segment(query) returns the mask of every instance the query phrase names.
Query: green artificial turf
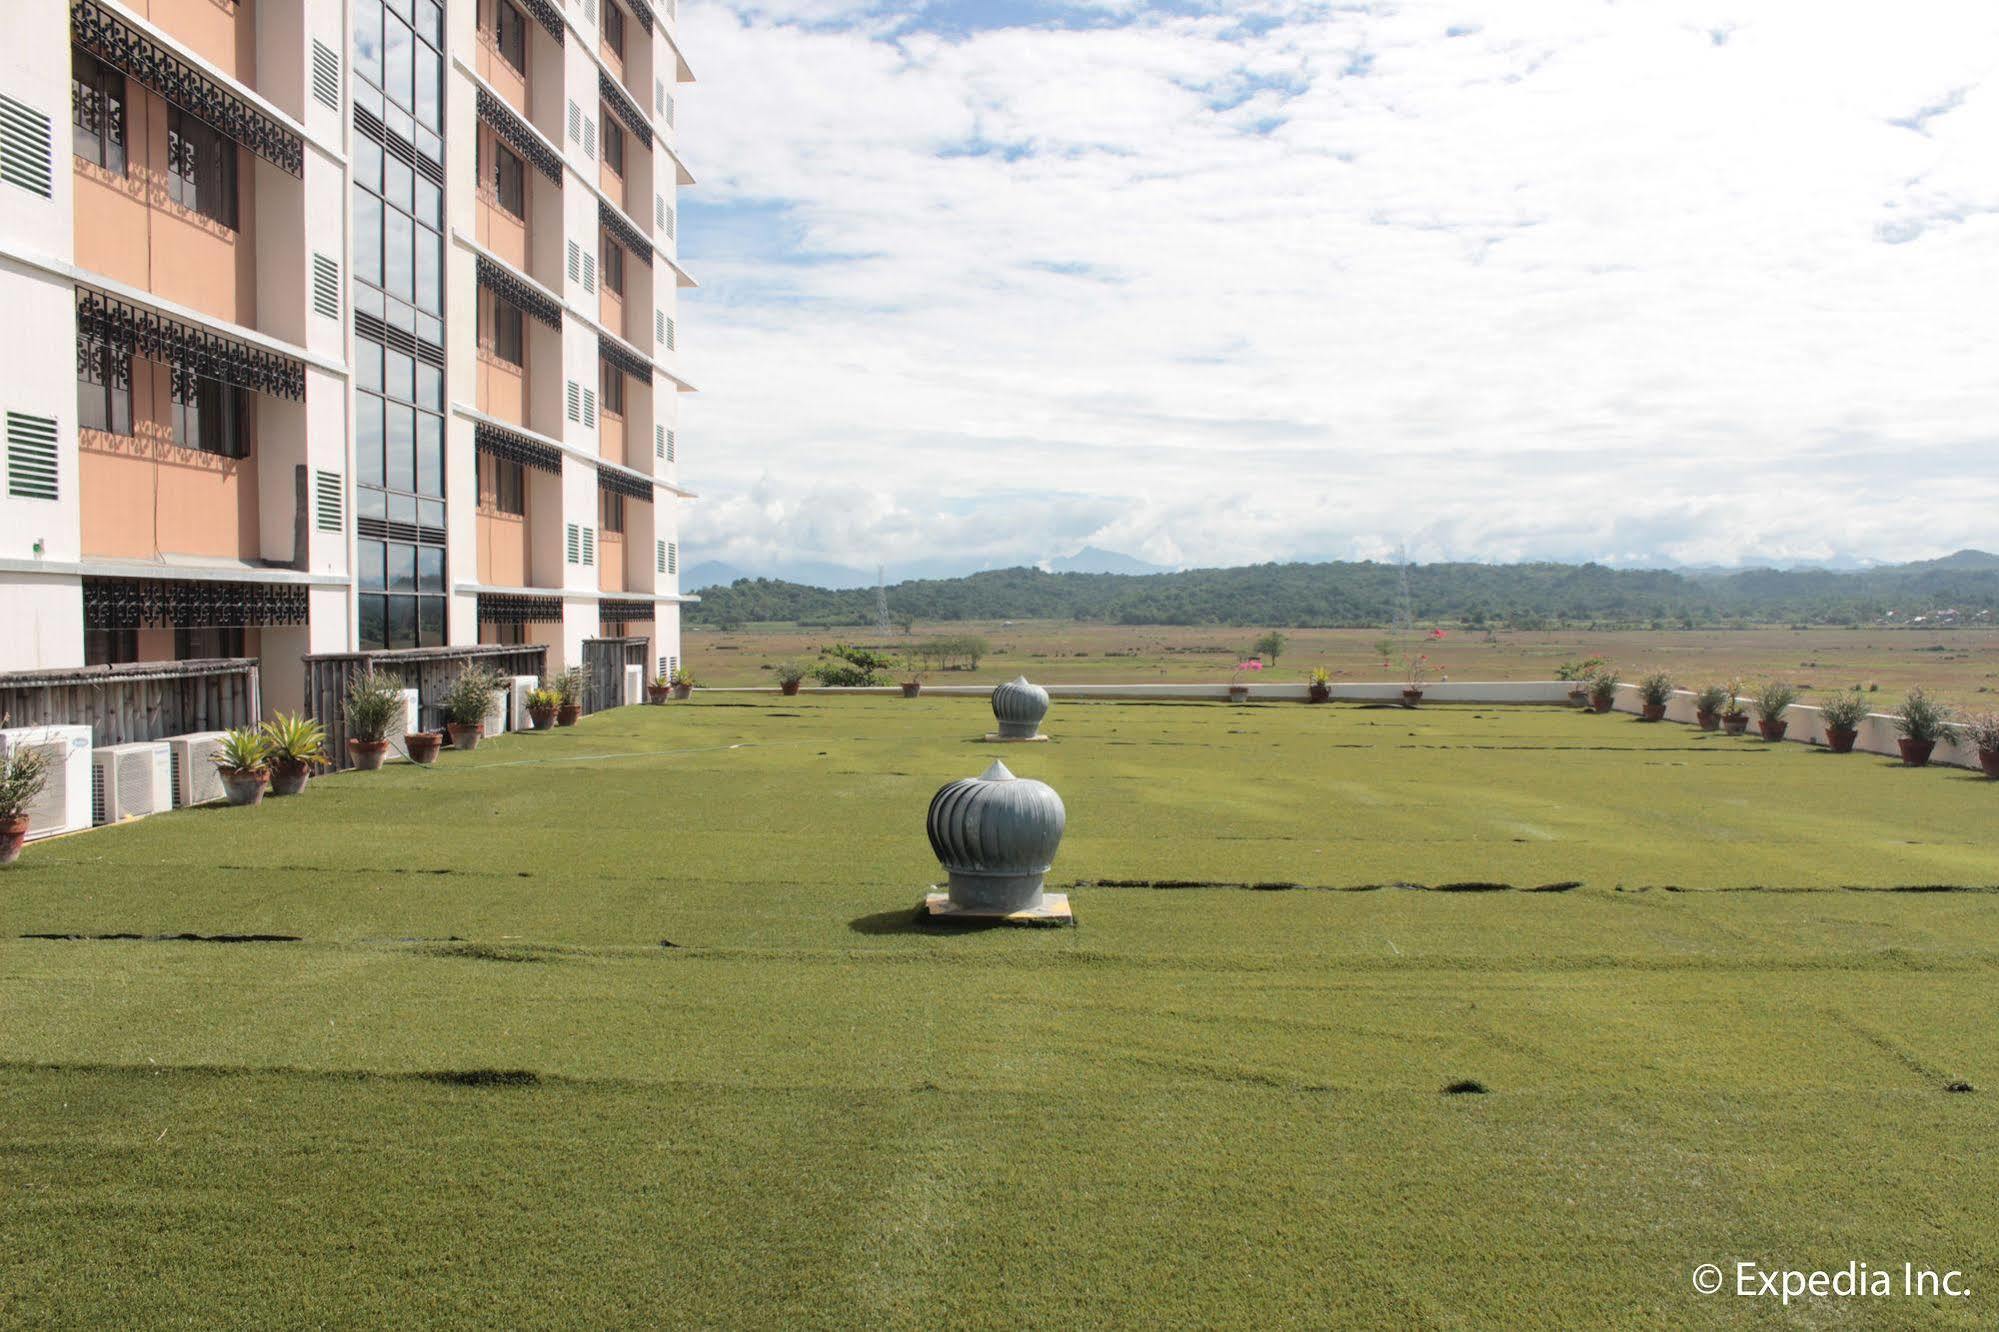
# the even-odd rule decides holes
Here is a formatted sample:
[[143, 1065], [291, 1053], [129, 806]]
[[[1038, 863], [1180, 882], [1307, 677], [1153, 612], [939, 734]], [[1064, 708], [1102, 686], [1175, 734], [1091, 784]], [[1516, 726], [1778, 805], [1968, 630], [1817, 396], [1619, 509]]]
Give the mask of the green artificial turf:
[[[0, 1323], [319, 1325], [344, 1322], [617, 1323], [705, 1326], [1474, 1326], [1991, 1325], [1999, 1308], [1999, 1049], [1989, 1025], [1999, 972], [1999, 786], [1972, 775], [1548, 709], [1058, 704], [1046, 746], [984, 746], [981, 702], [804, 697], [627, 709], [413, 768], [319, 779], [304, 798], [186, 812], [34, 847], [0, 879]], [[1074, 892], [1076, 930], [929, 933], [911, 910], [936, 873], [921, 827], [931, 791], [998, 758], [1062, 792], [1071, 824], [1051, 881]], [[1692, 1267], [1742, 1259], [1807, 1268], [1914, 1263], [1968, 1272], [1971, 1297], [1793, 1303], [1693, 1294]], [[164, 939], [177, 934], [296, 936], [288, 943]]]

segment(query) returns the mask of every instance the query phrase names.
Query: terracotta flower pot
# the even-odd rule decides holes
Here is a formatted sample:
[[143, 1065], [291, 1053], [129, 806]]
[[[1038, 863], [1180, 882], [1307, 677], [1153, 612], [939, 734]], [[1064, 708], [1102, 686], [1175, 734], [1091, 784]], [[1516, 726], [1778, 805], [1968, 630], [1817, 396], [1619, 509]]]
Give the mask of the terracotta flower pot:
[[692, 686], [685, 684], [677, 684], [672, 687], [673, 697], [677, 700], [686, 700], [691, 696]]
[[1904, 763], [1910, 766], [1919, 767], [1927, 765], [1930, 761], [1937, 742], [1932, 740], [1914, 740], [1907, 737], [1898, 737], [1898, 747]]
[[1612, 708], [1615, 699], [1611, 697], [1596, 698], [1592, 697], [1589, 704], [1591, 711], [1598, 714], [1608, 713]]
[[1414, 708], [1422, 700], [1424, 690], [1413, 689], [1404, 689], [1401, 693], [1402, 705], [1408, 708]]
[[1760, 734], [1764, 740], [1774, 742], [1782, 740], [1786, 734], [1788, 723], [1783, 719], [1774, 720], [1758, 719], [1757, 723]]
[[1832, 753], [1845, 754], [1852, 751], [1857, 738], [1857, 730], [1845, 728], [1827, 727], [1825, 734], [1826, 746]]
[[383, 767], [388, 751], [388, 741], [367, 741], [349, 738], [347, 744], [351, 760], [355, 769], [362, 771], [376, 771]]
[[661, 687], [647, 686], [647, 702], [652, 705], [662, 705], [670, 699], [672, 691], [670, 687]]
[[563, 727], [574, 726], [580, 718], [581, 714], [580, 704], [567, 704], [558, 706], [556, 713], [556, 724]]
[[1989, 778], [1999, 779], [1999, 749], [1982, 749], [1978, 751], [1979, 764]]
[[443, 742], [443, 736], [436, 732], [406, 733], [405, 740], [406, 751], [411, 760], [420, 765], [428, 766], [434, 763]]
[[557, 708], [553, 707], [531, 707], [528, 711], [533, 728], [537, 731], [551, 729], [556, 723]]
[[1646, 722], [1657, 722], [1664, 719], [1666, 712], [1666, 705], [1647, 703], [1642, 706], [1641, 718]]
[[300, 794], [305, 790], [311, 775], [311, 765], [275, 760], [271, 762], [269, 779], [271, 795], [290, 796]]
[[1706, 711], [1697, 711], [1696, 718], [1699, 727], [1704, 731], [1712, 732], [1718, 730], [1720, 726], [1720, 719], [1718, 714]]
[[1308, 703], [1324, 703], [1330, 700], [1331, 692], [1330, 686], [1326, 684], [1313, 683], [1308, 686]]
[[911, 681], [905, 681], [900, 684], [903, 698], [915, 698], [920, 695], [922, 687], [921, 682]]
[[449, 723], [447, 727], [454, 748], [470, 752], [477, 748], [483, 736], [483, 723], [467, 724]]
[[30, 822], [26, 815], [17, 815], [0, 821], [0, 866], [11, 865], [20, 857]]
[[1249, 691], [1247, 686], [1239, 685], [1229, 685], [1228, 690], [1229, 702], [1238, 704], [1247, 702], [1249, 697]]
[[222, 769], [219, 774], [229, 804], [237, 806], [254, 806], [260, 804], [271, 782], [271, 774], [266, 769], [238, 770]]
[[781, 694], [785, 696], [794, 696], [799, 693], [802, 681], [796, 680], [780, 681]]
[[1746, 733], [1748, 722], [1747, 714], [1724, 714], [1721, 719], [1722, 725], [1726, 734], [1733, 736], [1740, 736]]
[[1587, 690], [1577, 689], [1572, 689], [1568, 695], [1569, 700], [1572, 705], [1585, 708], [1590, 706]]

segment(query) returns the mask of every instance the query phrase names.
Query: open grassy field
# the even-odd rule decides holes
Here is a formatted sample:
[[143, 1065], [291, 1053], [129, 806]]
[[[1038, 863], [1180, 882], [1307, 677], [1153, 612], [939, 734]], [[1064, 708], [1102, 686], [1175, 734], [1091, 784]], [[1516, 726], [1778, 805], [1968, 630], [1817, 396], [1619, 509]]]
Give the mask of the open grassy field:
[[[1451, 629], [1444, 640], [1421, 643], [1440, 672], [1461, 680], [1548, 679], [1562, 662], [1603, 655], [1629, 680], [1657, 668], [1692, 687], [1739, 677], [1752, 683], [1777, 677], [1820, 691], [1879, 685], [1879, 709], [1891, 708], [1915, 684], [1963, 707], [1999, 711], [1999, 634], [1989, 629], [1936, 631], [1761, 628], [1752, 630], [1497, 632]], [[1058, 621], [919, 625], [912, 636], [894, 635], [884, 645], [902, 653], [911, 639], [967, 633], [985, 637], [994, 648], [976, 673], [950, 672], [930, 677], [940, 682], [999, 681], [1024, 672], [1037, 681], [1075, 683], [1224, 681], [1262, 630], [1215, 627], [1120, 626]], [[691, 626], [683, 638], [688, 663], [704, 685], [771, 684], [769, 667], [835, 641], [878, 642], [873, 630], [800, 630], [792, 626], [755, 626], [727, 632]], [[1376, 629], [1285, 630], [1289, 642], [1274, 671], [1256, 678], [1298, 681], [1321, 664], [1341, 680], [1395, 679], [1397, 666], [1384, 667], [1374, 645], [1390, 632]]]
[[[1999, 786], [1974, 775], [1553, 709], [1058, 704], [1047, 743], [1002, 752], [1065, 796], [1070, 830], [1050, 881], [1075, 886], [1076, 930], [929, 933], [910, 910], [936, 874], [921, 827], [932, 790], [991, 761], [978, 700], [697, 696], [693, 703], [604, 713], [567, 732], [504, 739], [426, 769], [340, 775], [258, 810], [198, 809], [39, 846], [0, 878], [0, 1325], [642, 1324], [727, 1327], [1162, 1326], [1992, 1326], [1999, 1308], [1999, 1041]], [[1793, 1303], [1694, 1294], [1696, 1264], [1927, 1266], [1966, 1272], [1971, 1295]], [[1296, 884], [1292, 888], [1106, 886], [1110, 883]]]

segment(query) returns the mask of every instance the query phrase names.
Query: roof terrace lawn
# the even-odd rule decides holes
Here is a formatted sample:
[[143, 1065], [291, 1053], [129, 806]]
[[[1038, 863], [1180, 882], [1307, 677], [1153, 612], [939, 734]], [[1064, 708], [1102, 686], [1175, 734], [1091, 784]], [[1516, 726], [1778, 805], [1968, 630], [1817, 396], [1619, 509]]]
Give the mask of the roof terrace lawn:
[[[190, 811], [31, 848], [0, 885], [0, 1323], [648, 1322], [721, 1326], [1170, 1325], [1735, 1325], [1784, 1313], [1775, 1303], [1692, 1293], [1695, 1264], [1958, 1268], [1971, 1297], [1815, 1302], [1816, 1322], [1991, 1325], [1999, 1307], [1998, 893], [1837, 890], [1999, 885], [1999, 787], [1975, 775], [1549, 709], [1057, 704], [1047, 746], [985, 746], [982, 702], [803, 696], [626, 709], [414, 768], [320, 779], [305, 798]], [[1070, 830], [1050, 881], [1286, 882], [1315, 889], [1076, 887], [1078, 930], [916, 931], [910, 908], [937, 875], [921, 827], [930, 793], [998, 757], [1063, 793]], [[299, 935], [288, 944], [41, 939], [23, 934]], [[1469, 883], [1581, 885], [1559, 892], [1339, 888]], [[1443, 1095], [1460, 1078], [1491, 1094]]]

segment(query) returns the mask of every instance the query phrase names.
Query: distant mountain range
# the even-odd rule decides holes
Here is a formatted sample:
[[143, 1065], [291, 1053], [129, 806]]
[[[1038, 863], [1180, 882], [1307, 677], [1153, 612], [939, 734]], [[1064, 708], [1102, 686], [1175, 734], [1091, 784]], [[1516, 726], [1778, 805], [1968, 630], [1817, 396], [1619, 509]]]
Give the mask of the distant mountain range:
[[[1018, 567], [945, 578], [907, 578], [888, 587], [889, 610], [894, 617], [930, 621], [1048, 618], [1120, 623], [1298, 626], [1380, 625], [1396, 618], [1406, 577], [1409, 606], [1418, 619], [1513, 624], [1600, 622], [1682, 625], [1742, 623], [1858, 623], [1932, 616], [1930, 623], [1994, 624], [1999, 617], [1999, 555], [1966, 549], [1940, 559], [1851, 570], [1755, 568], [1725, 571], [1617, 569], [1597, 564], [1393, 564], [1377, 562], [1292, 563], [1158, 572], [1096, 572]], [[834, 588], [760, 577], [707, 586], [687, 617], [694, 623], [803, 622], [833, 626], [873, 622], [876, 601], [871, 585]], [[1140, 565], [1112, 552], [1084, 550], [1066, 563]]]
[[[872, 588], [876, 582], [876, 570], [818, 561], [781, 561], [752, 570], [720, 561], [705, 561], [688, 566], [681, 583], [689, 592], [726, 585], [745, 578], [762, 578], [833, 590]], [[1117, 552], [1086, 545], [1074, 554], [1045, 560], [1041, 566], [1053, 572], [1066, 572], [1137, 575], [1169, 572], [1171, 567], [1154, 564]], [[895, 582], [959, 577], [989, 570], [994, 567], [961, 560], [931, 559], [893, 566], [886, 575]]]

